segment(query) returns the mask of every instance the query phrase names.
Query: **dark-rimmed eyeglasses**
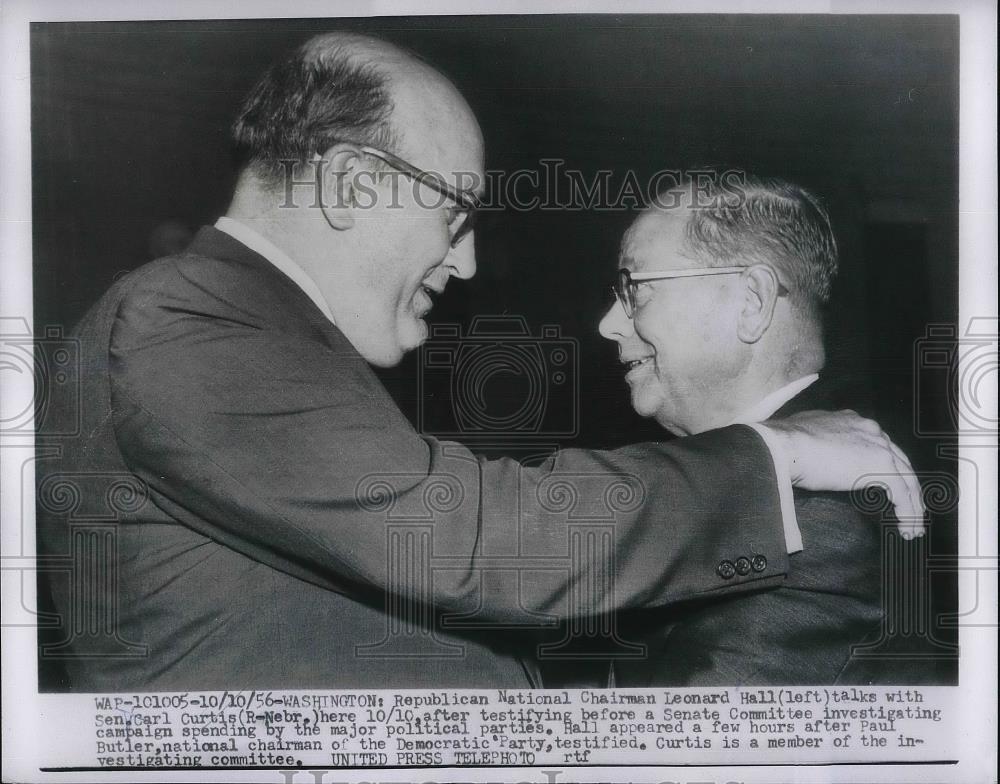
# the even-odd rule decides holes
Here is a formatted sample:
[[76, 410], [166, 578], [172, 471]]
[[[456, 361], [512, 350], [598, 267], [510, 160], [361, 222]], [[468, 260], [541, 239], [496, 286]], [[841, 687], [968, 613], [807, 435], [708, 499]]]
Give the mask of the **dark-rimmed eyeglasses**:
[[452, 248], [456, 247], [474, 228], [476, 213], [479, 203], [475, 197], [451, 187], [448, 183], [435, 174], [421, 170], [396, 155], [370, 146], [359, 146], [362, 153], [378, 158], [395, 169], [412, 178], [418, 183], [426, 185], [454, 202], [457, 206], [453, 208], [448, 222]]
[[[648, 281], [700, 277], [719, 275], [740, 274], [752, 267], [746, 266], [733, 266], [729, 267], [711, 267], [693, 268], [664, 271], [651, 271], [633, 272], [627, 269], [619, 269], [612, 290], [615, 297], [622, 306], [626, 316], [631, 319], [636, 311], [636, 294], [639, 283]], [[778, 296], [784, 296], [788, 295], [788, 289], [778, 280]]]

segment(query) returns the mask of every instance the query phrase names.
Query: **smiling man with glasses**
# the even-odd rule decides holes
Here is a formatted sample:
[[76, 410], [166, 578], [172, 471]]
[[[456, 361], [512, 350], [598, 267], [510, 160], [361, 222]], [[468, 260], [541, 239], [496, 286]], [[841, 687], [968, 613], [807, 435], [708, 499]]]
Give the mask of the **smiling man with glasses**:
[[[828, 214], [817, 198], [803, 188], [778, 179], [746, 176], [738, 196], [709, 187], [696, 198], [693, 184], [670, 193], [672, 208], [650, 208], [635, 221], [623, 239], [612, 304], [600, 325], [601, 334], [617, 343], [634, 409], [675, 434], [687, 436], [736, 423], [775, 422], [806, 409], [842, 407], [850, 401], [837, 394], [837, 380], [820, 376], [825, 362], [821, 317], [838, 267], [837, 248]], [[640, 614], [625, 636], [647, 644], [647, 659], [615, 664], [616, 684], [630, 686], [693, 686], [897, 682], [852, 656], [853, 648], [878, 629], [882, 616], [881, 534], [878, 519], [862, 513], [846, 494], [795, 491], [794, 504], [805, 548], [790, 557], [790, 575], [778, 588], [733, 601], [701, 601], [672, 612]], [[725, 565], [734, 575], [754, 568], [751, 555]]]
[[731, 424], [764, 395], [813, 374], [824, 365], [820, 308], [828, 300], [836, 267], [836, 246], [825, 211], [813, 195], [786, 182], [750, 179], [737, 196], [720, 191], [709, 207], [701, 203], [706, 194], [693, 195], [693, 185], [671, 194], [677, 204], [647, 209], [631, 226], [623, 239], [619, 267], [613, 287], [615, 302], [600, 324], [601, 335], [617, 342], [635, 410], [681, 436]]

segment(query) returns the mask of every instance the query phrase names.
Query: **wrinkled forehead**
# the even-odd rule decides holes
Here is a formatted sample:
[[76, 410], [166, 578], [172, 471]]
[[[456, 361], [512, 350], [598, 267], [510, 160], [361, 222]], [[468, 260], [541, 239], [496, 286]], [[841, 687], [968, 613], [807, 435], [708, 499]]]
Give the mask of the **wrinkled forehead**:
[[623, 237], [619, 252], [618, 267], [635, 272], [654, 269], [662, 270], [691, 266], [691, 258], [685, 251], [687, 212], [682, 208], [665, 209], [652, 207], [646, 209], [632, 224]]

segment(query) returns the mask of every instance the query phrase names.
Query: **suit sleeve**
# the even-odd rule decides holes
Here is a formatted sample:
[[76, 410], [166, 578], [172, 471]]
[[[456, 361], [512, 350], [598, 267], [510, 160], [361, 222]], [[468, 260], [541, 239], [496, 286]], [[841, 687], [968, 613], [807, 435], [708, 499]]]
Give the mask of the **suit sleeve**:
[[[158, 506], [181, 523], [256, 560], [333, 590], [376, 601], [388, 591], [459, 612], [478, 612], [494, 620], [521, 620], [543, 612], [563, 617], [666, 604], [695, 597], [765, 587], [780, 580], [787, 567], [779, 499], [770, 455], [760, 437], [747, 427], [733, 427], [663, 444], [643, 444], [612, 451], [563, 450], [538, 467], [523, 467], [513, 460], [480, 460], [458, 444], [437, 441], [417, 434], [348, 341], [324, 339], [319, 332], [267, 322], [201, 284], [196, 275], [181, 271], [168, 283], [140, 275], [122, 301], [110, 335], [109, 375], [116, 439], [128, 466], [147, 483]], [[725, 566], [755, 555], [752, 569], [734, 571]]]

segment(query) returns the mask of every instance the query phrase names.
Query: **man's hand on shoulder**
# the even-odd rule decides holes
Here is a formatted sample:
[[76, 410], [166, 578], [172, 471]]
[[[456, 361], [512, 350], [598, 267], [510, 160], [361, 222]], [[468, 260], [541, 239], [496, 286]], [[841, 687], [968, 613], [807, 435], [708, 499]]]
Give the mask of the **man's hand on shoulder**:
[[887, 490], [893, 503], [901, 534], [908, 539], [925, 534], [924, 507], [920, 485], [908, 458], [888, 437], [877, 422], [862, 417], [850, 410], [834, 412], [810, 411], [763, 423], [782, 439], [790, 461], [792, 484], [807, 490], [850, 491], [874, 484], [883, 485]]

